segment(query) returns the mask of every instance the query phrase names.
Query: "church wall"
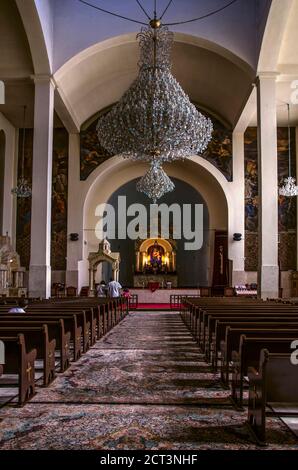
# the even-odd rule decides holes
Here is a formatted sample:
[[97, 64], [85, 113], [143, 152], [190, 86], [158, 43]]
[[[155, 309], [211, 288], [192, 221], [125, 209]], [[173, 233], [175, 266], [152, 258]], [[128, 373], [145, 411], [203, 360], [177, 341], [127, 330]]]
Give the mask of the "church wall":
[[[251, 275], [247, 274], [247, 278], [252, 277], [256, 280], [256, 274], [258, 262], [258, 209], [259, 205], [258, 190], [258, 152], [257, 131], [257, 127], [249, 127], [245, 134], [245, 245], [245, 270]], [[279, 244], [278, 245], [279, 261], [281, 273], [281, 284], [284, 290], [283, 295], [286, 296], [290, 295], [289, 280], [290, 275], [288, 271], [296, 270], [297, 248], [297, 205], [296, 198], [290, 198], [279, 196], [278, 203]], [[288, 177], [288, 129], [280, 127], [277, 130], [278, 160], [278, 184], [281, 185], [283, 178]], [[291, 132], [292, 166], [291, 171], [294, 176], [296, 173], [296, 152], [295, 129], [292, 127]]]
[[15, 234], [16, 226], [15, 216], [16, 206], [16, 201], [11, 194], [11, 189], [16, 185], [16, 165], [17, 161], [16, 154], [18, 136], [18, 132], [4, 116], [0, 111], [0, 131], [3, 131], [5, 135], [5, 156], [4, 175], [3, 198], [2, 228], [2, 234], [8, 233], [11, 238], [12, 244], [15, 248], [16, 238]]
[[[67, 209], [68, 167], [68, 132], [63, 128], [56, 128], [54, 131], [53, 150], [52, 203], [52, 226], [51, 265], [53, 271], [63, 271], [65, 277], [67, 246]], [[16, 247], [21, 259], [21, 264], [29, 270], [30, 258], [31, 216], [31, 198], [25, 199], [18, 198], [17, 203], [17, 240]], [[32, 168], [33, 146], [33, 129], [26, 129], [24, 175], [32, 185]], [[21, 146], [19, 146], [19, 163], [18, 174], [20, 177], [21, 167]], [[22, 130], [20, 130], [20, 142], [22, 142]], [[57, 273], [59, 279], [62, 276]]]

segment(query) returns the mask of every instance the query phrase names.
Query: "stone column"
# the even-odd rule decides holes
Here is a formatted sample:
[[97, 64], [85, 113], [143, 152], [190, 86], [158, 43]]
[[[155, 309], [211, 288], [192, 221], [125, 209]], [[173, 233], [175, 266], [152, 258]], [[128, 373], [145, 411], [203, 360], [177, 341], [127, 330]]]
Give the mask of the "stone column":
[[[229, 259], [233, 262], [231, 283], [233, 287], [238, 284], [245, 284], [244, 260], [245, 240], [245, 186], [244, 163], [244, 132], [233, 132], [233, 181], [232, 185], [234, 197], [233, 198], [233, 216], [230, 221], [229, 230]], [[242, 241], [233, 241], [233, 233], [242, 233]]]
[[275, 298], [279, 296], [278, 283], [279, 276], [278, 261], [278, 184], [277, 161], [277, 128], [276, 105], [276, 74], [272, 73], [265, 73], [258, 76], [257, 84], [258, 124], [258, 151], [259, 155], [258, 162], [259, 194], [259, 235], [258, 272], [258, 294], [262, 299], [271, 298]]
[[[86, 283], [86, 279], [80, 286], [79, 277], [79, 263], [83, 258], [83, 245], [84, 241], [83, 226], [83, 205], [84, 201], [81, 195], [80, 172], [80, 134], [69, 134], [69, 157], [68, 180], [68, 210], [67, 214], [68, 218], [67, 225], [68, 232], [67, 247], [67, 260], [66, 283], [69, 286], [74, 286], [79, 289]], [[78, 233], [79, 237], [78, 241], [71, 241], [69, 235], [71, 233]], [[88, 263], [84, 262], [83, 264], [87, 275], [87, 269]]]
[[34, 121], [33, 160], [32, 185], [32, 205], [31, 228], [31, 251], [29, 281], [29, 295], [33, 297], [39, 297], [48, 298], [51, 294], [51, 271], [50, 260], [51, 238], [51, 207], [52, 185], [53, 123], [54, 97], [54, 85], [51, 78], [47, 76], [35, 77], [35, 98]]

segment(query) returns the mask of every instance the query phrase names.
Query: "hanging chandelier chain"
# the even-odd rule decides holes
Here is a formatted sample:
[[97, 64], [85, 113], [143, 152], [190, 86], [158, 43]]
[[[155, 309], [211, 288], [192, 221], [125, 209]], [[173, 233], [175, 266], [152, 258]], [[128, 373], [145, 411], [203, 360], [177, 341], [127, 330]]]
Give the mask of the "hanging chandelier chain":
[[288, 110], [288, 142], [289, 160], [289, 175], [291, 178], [291, 137], [290, 120], [290, 105], [288, 102], [287, 106]]
[[296, 180], [295, 178], [291, 176], [291, 136], [290, 115], [290, 105], [291, 104], [287, 103], [288, 119], [288, 156], [289, 172], [289, 176], [286, 178], [284, 178], [282, 186], [279, 189], [279, 195], [286, 197], [293, 197], [298, 196], [298, 187], [296, 184]]
[[26, 113], [27, 106], [25, 105], [24, 104], [23, 119], [23, 128], [22, 145], [22, 150], [21, 167], [21, 177], [24, 178], [24, 173], [25, 151], [25, 133]]
[[170, 0], [168, 4], [162, 14], [160, 18], [161, 19], [162, 19], [172, 3], [173, 3], [173, 0]]
[[90, 7], [105, 13], [125, 20], [139, 24], [147, 26], [147, 23], [131, 18], [115, 13], [97, 6], [90, 3], [85, 0], [77, 0], [77, 1]]
[[146, 16], [149, 20], [151, 19], [147, 12], [139, 0], [136, 0], [137, 3]]
[[[185, 24], [205, 19], [217, 14], [223, 11], [234, 4], [241, 0], [231, 0], [229, 3], [222, 7], [212, 11], [202, 16], [183, 21], [170, 23], [165, 23], [164, 26], [172, 26]], [[147, 25], [147, 23], [115, 13], [90, 3], [86, 0], [75, 0], [85, 5], [102, 12], [121, 19], [143, 25]], [[165, 10], [161, 17], [162, 18], [171, 4], [173, 0], [171, 0]], [[155, 18], [157, 14], [156, 0], [154, 0], [155, 6]]]
[[193, 22], [202, 20], [212, 16], [221, 12], [231, 6], [239, 0], [233, 0], [229, 2], [229, 3], [222, 7], [209, 13], [196, 18], [179, 22], [168, 23], [164, 23], [165, 26], [172, 26], [185, 24]]

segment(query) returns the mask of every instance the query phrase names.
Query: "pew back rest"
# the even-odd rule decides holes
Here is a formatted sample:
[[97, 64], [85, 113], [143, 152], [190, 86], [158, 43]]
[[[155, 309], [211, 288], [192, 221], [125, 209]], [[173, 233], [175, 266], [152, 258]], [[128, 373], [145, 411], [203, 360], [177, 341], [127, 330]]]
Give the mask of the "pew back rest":
[[297, 403], [298, 407], [298, 366], [291, 363], [291, 353], [287, 354], [281, 354], [269, 353], [267, 349], [261, 351], [261, 361], [263, 356], [262, 373], [265, 380], [267, 393], [266, 400], [267, 403], [271, 402], [278, 403]]

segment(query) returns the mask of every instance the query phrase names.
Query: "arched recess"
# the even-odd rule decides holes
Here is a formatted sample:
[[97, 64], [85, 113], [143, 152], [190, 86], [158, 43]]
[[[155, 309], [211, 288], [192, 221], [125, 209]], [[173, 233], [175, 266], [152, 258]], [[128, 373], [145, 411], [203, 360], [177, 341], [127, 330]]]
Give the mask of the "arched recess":
[[[99, 219], [95, 215], [96, 206], [107, 202], [115, 191], [126, 183], [143, 175], [148, 167], [146, 164], [132, 162], [116, 156], [111, 158], [105, 162], [92, 173], [86, 181], [82, 182], [81, 189], [80, 201], [76, 211], [78, 218], [77, 222], [82, 227], [81, 246], [81, 256], [77, 251], [78, 261], [87, 259], [90, 251], [96, 251], [98, 244], [95, 234], [95, 226]], [[164, 166], [169, 176], [186, 182], [200, 193], [208, 206], [209, 214], [209, 230], [223, 230], [228, 231], [230, 224], [230, 219], [234, 216], [233, 205], [233, 193], [231, 189], [231, 183], [228, 183], [224, 176], [209, 162], [200, 157], [195, 156], [183, 162], [178, 162]]]
[[4, 130], [0, 130], [0, 235], [4, 234], [3, 233], [3, 216], [4, 194], [4, 185], [5, 165], [5, 156], [6, 138]]
[[[147, 249], [154, 244], [156, 240], [152, 238], [153, 239], [148, 239], [143, 241], [140, 246], [139, 249], [140, 252], [149, 250]], [[164, 239], [157, 239], [158, 243], [163, 247], [165, 251], [167, 251], [171, 253], [173, 249], [172, 245], [166, 240]]]

